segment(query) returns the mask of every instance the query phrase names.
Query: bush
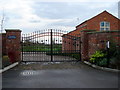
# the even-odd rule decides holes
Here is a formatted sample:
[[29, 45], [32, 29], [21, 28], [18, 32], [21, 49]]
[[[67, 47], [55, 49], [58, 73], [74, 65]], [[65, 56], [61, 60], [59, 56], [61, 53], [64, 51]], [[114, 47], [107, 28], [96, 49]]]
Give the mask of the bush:
[[71, 56], [76, 59], [79, 60], [80, 60], [80, 54], [78, 53], [79, 54], [76, 53], [74, 54], [71, 55]]
[[[120, 59], [117, 58], [117, 55], [116, 57], [112, 57], [110, 60], [110, 66], [111, 68], [115, 68], [120, 69]], [[119, 57], [120, 57], [120, 56], [119, 55]]]
[[92, 55], [91, 56], [90, 61], [91, 63], [99, 65], [99, 63], [102, 59], [106, 57], [106, 54], [101, 51], [97, 51]]
[[2, 68], [3, 68], [11, 64], [11, 63], [8, 56], [6, 55], [2, 57]]
[[103, 67], [107, 66], [107, 58], [104, 58], [100, 60], [99, 65], [99, 66], [103, 66]]

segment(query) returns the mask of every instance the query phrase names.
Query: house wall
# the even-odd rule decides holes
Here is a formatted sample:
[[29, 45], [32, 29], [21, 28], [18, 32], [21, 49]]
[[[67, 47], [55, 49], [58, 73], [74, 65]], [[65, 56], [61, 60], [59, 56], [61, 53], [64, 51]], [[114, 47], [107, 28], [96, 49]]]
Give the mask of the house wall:
[[96, 31], [100, 31], [100, 22], [104, 21], [109, 22], [110, 22], [110, 30], [120, 30], [119, 24], [120, 20], [119, 20], [115, 17], [110, 14], [109, 14], [106, 12], [103, 13], [87, 21], [87, 29], [96, 30]]
[[[82, 50], [81, 51], [82, 57], [84, 59], [89, 59], [89, 56], [95, 52], [95, 50], [96, 50], [102, 47], [106, 47], [104, 45], [100, 44], [102, 41], [103, 40], [107, 40], [107, 36], [109, 36], [109, 33], [106, 33], [106, 31], [104, 31], [101, 33], [96, 33], [100, 31], [100, 22], [105, 21], [110, 22], [110, 31], [111, 35], [110, 33], [111, 37], [113, 33], [116, 33], [117, 34], [116, 30], [120, 31], [120, 20], [111, 14], [106, 11], [105, 11], [92, 18], [84, 22], [77, 26], [76, 25], [76, 30], [73, 31], [67, 34], [66, 33], [66, 37], [68, 35], [74, 36], [81, 37], [81, 38], [78, 43], [79, 43], [79, 47], [78, 45], [77, 50]], [[74, 40], [70, 39], [72, 40], [66, 39], [64, 37], [62, 38], [63, 40], [63, 47], [62, 45], [63, 50], [69, 50], [67, 51], [71, 50], [69, 51], [73, 50], [76, 50], [73, 46]], [[87, 34], [87, 32], [93, 32], [98, 34]], [[68, 43], [64, 43], [65, 40]], [[69, 41], [72, 44], [68, 44]], [[117, 40], [117, 39], [118, 38], [114, 39]], [[101, 41], [101, 42], [98, 41], [102, 40]], [[116, 31], [114, 32], [111, 31]]]

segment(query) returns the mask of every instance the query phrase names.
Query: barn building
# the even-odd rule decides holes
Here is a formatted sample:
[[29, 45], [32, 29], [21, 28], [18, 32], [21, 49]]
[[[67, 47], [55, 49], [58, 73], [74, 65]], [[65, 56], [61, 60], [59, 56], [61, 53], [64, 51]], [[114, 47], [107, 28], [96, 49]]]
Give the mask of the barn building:
[[[63, 35], [62, 42], [63, 42], [62, 44], [62, 48], [63, 52], [76, 52], [76, 51], [81, 53], [81, 54], [85, 59], [85, 57], [87, 58], [96, 51], [96, 48], [102, 48], [105, 46], [101, 44], [103, 43], [101, 42], [104, 42], [108, 40], [108, 36], [113, 36], [113, 34], [120, 34], [120, 19], [118, 18], [106, 11], [103, 11], [103, 12], [91, 18], [90, 19], [83, 22], [77, 26], [75, 30]], [[117, 38], [116, 41], [118, 41], [118, 38], [116, 37]]]

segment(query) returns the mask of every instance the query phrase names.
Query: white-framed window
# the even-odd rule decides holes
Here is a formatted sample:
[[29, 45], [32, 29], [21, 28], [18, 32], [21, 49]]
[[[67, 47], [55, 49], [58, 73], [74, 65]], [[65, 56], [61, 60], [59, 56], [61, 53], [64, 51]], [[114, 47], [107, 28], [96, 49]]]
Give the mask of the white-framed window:
[[104, 21], [100, 22], [100, 31], [109, 31], [110, 29], [110, 22], [109, 22]]

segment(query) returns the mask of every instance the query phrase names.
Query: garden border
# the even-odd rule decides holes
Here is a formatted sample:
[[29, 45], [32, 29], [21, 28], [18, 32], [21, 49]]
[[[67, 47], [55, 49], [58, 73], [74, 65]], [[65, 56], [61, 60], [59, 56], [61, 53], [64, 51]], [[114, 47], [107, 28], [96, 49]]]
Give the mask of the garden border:
[[90, 63], [86, 61], [83, 61], [84, 63], [94, 68], [106, 71], [115, 72], [120, 72], [120, 70], [114, 69], [103, 67], [98, 66]]
[[18, 62], [16, 62], [8, 66], [3, 69], [0, 70], [0, 73], [2, 73], [14, 67], [20, 63]]

